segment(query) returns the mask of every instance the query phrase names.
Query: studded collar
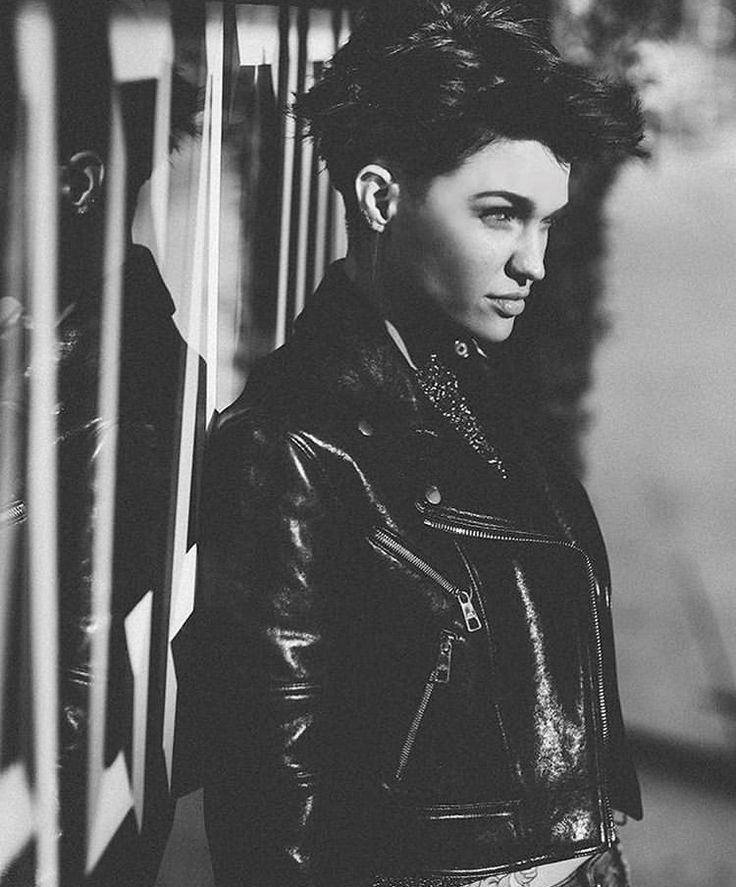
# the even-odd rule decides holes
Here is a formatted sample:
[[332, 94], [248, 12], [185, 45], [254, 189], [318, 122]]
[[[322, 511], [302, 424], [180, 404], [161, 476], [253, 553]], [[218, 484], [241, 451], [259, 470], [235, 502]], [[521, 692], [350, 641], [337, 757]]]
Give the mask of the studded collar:
[[392, 339], [398, 336], [405, 347], [411, 365], [416, 368], [422, 368], [434, 357], [453, 371], [464, 373], [473, 369], [477, 371], [480, 365], [488, 362], [489, 356], [480, 346], [476, 339], [428, 300], [408, 291], [392, 308], [387, 321]]
[[[439, 414], [502, 477], [507, 477], [506, 468], [484, 422], [478, 418], [472, 402], [479, 405], [493, 396], [493, 378], [488, 359], [471, 336], [425, 300], [408, 299], [388, 318], [382, 318], [351, 282], [339, 262], [331, 266], [312, 303], [297, 322], [296, 333], [299, 338], [315, 338], [329, 347], [321, 349], [321, 372], [340, 378], [352, 388], [357, 381], [355, 359], [361, 353], [370, 359], [362, 361], [368, 388], [361, 385], [364, 406], [368, 389], [378, 395], [384, 417], [392, 400], [394, 408], [401, 402], [413, 401], [410, 411], [421, 424], [422, 401]], [[351, 373], [333, 371], [342, 364], [344, 349], [349, 349]], [[340, 328], [340, 335], [330, 335], [328, 331]], [[424, 397], [417, 398], [417, 388]]]

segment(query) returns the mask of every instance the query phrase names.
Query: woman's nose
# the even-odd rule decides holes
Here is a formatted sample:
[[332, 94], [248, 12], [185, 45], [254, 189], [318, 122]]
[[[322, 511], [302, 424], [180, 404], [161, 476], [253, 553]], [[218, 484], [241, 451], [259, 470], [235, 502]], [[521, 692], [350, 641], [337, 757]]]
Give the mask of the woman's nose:
[[544, 258], [548, 239], [547, 230], [537, 226], [529, 225], [520, 236], [515, 249], [508, 263], [507, 272], [509, 276], [522, 286], [529, 281], [533, 282], [542, 280], [545, 275]]

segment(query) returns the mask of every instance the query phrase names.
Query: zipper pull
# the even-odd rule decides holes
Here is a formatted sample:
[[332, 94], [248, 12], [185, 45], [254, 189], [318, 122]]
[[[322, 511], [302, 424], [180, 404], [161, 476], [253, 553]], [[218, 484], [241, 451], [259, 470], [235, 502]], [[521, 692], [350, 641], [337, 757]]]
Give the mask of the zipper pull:
[[482, 623], [472, 603], [471, 596], [467, 591], [461, 591], [457, 598], [463, 615], [468, 632], [474, 632], [482, 629]]
[[443, 631], [437, 662], [432, 677], [432, 683], [448, 683], [450, 679], [453, 643], [455, 639], [455, 635], [448, 631]]

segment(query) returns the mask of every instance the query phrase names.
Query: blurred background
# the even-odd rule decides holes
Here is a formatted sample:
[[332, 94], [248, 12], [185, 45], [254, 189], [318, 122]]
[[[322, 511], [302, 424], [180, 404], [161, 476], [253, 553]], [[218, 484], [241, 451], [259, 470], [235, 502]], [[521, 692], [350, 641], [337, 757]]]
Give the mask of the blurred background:
[[[294, 91], [305, 87], [348, 34], [354, 8], [338, 2], [271, 3], [7, 0], [0, 9], [0, 368], [0, 867], [1, 885], [212, 885], [196, 781], [187, 765], [186, 700], [179, 699], [172, 649], [195, 597], [197, 464], [207, 422], [238, 394], [254, 361], [282, 343], [328, 262], [345, 251], [341, 207], [309, 145], [295, 140], [296, 122], [280, 113]], [[620, 829], [636, 885], [649, 887], [736, 886], [736, 607], [732, 604], [731, 568], [736, 566], [736, 367], [734, 360], [736, 253], [736, 0], [530, 0], [531, 12], [546, 18], [565, 57], [597, 71], [628, 79], [638, 87], [647, 115], [649, 159], [619, 168], [599, 166], [575, 170], [570, 216], [554, 232], [545, 279], [504, 353], [503, 369], [586, 482], [610, 549], [622, 698], [643, 784], [646, 819]]]

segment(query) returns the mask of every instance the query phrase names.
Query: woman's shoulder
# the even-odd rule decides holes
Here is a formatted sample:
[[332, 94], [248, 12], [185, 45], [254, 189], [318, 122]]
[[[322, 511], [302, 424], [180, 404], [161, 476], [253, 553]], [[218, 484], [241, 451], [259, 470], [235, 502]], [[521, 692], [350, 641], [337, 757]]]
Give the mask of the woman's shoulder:
[[213, 427], [213, 436], [241, 436], [265, 431], [285, 434], [291, 431], [297, 431], [312, 422], [320, 409], [321, 393], [313, 362], [306, 355], [298, 353], [299, 349], [287, 344], [256, 363], [240, 396], [219, 415]]
[[336, 379], [321, 366], [316, 368], [310, 356], [302, 354], [296, 346], [288, 345], [265, 358], [255, 366], [241, 395], [215, 419], [208, 436], [208, 463], [219, 465], [218, 475], [226, 465], [225, 473], [254, 471], [255, 465], [274, 473], [288, 473], [288, 466], [296, 462], [311, 461], [321, 453], [325, 459], [347, 445], [357, 405], [341, 388]]
[[403, 358], [389, 336], [382, 321], [370, 310], [347, 294], [327, 291], [302, 313], [291, 341], [254, 364], [243, 393], [218, 418], [215, 434], [238, 435], [257, 433], [259, 429], [285, 433], [312, 431], [339, 435], [342, 427], [354, 428], [365, 412], [402, 416], [416, 412], [416, 385]]

